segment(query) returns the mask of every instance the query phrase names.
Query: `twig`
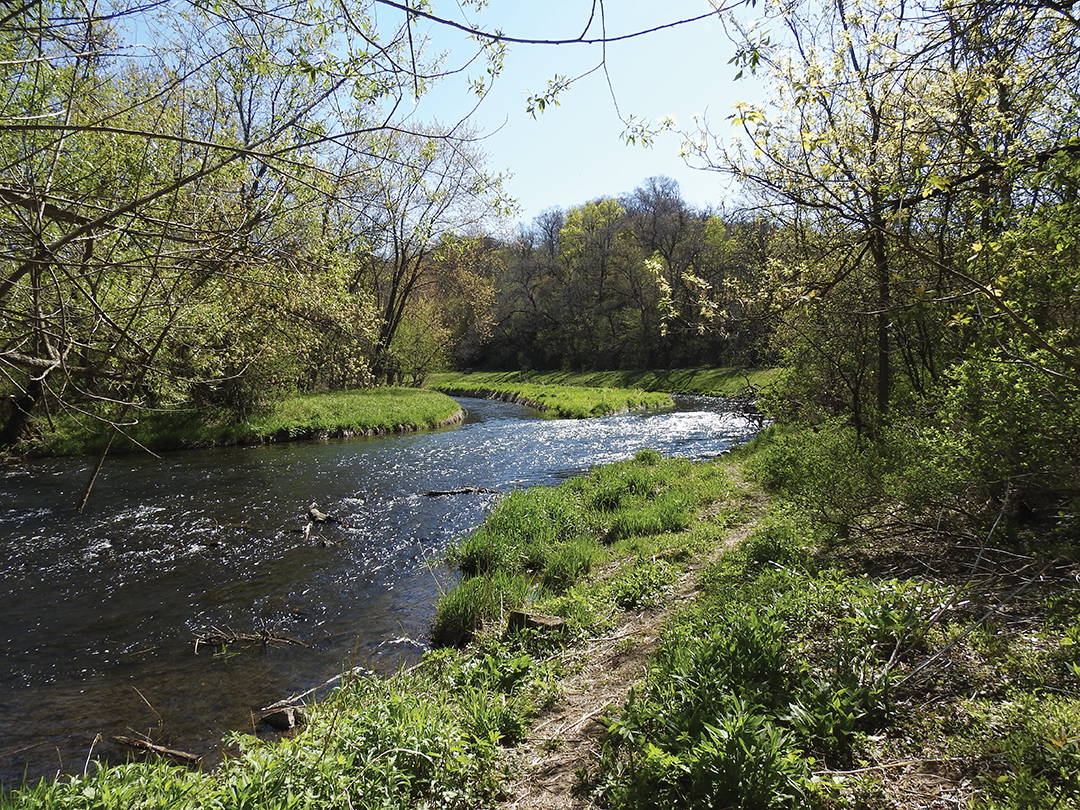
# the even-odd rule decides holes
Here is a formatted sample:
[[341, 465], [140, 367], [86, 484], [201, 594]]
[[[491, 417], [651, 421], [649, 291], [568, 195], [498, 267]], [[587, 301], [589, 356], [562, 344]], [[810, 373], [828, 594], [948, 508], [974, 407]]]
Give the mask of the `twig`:
[[917, 666], [909, 673], [897, 681], [895, 685], [900, 686], [912, 678], [942, 656], [1003, 608], [1008, 603], [1042, 577], [1043, 573], [1053, 564], [1048, 562], [1038, 573], [1009, 593], [955, 639], [932, 655]]
[[560, 737], [565, 733], [575, 729], [601, 714], [611, 707], [606, 705], [594, 711], [589, 712], [573, 723], [560, 729], [555, 733], [554, 737]]
[[302, 693], [280, 700], [275, 703], [260, 710], [260, 712], [265, 712], [283, 708], [294, 705], [317, 692], [326, 688], [346, 677], [363, 674], [371, 671], [363, 667], [357, 666], [345, 672], [335, 676], [323, 683]]
[[169, 758], [189, 766], [197, 766], [201, 764], [203, 757], [186, 752], [168, 748], [136, 738], [116, 736], [110, 738], [115, 742]]
[[238, 642], [267, 644], [268, 643], [278, 643], [291, 644], [309, 648], [310, 645], [298, 639], [276, 634], [266, 630], [256, 634], [246, 634], [220, 630], [214, 627], [210, 630], [196, 635], [194, 642], [196, 655], [200, 644], [218, 645]]
[[927, 759], [907, 760], [876, 765], [850, 770], [834, 770], [826, 769], [812, 772], [814, 776], [829, 775], [841, 776], [852, 775], [856, 775], [869, 772], [913, 765], [923, 765], [929, 763], [960, 762], [967, 761], [962, 758], [935, 758]]

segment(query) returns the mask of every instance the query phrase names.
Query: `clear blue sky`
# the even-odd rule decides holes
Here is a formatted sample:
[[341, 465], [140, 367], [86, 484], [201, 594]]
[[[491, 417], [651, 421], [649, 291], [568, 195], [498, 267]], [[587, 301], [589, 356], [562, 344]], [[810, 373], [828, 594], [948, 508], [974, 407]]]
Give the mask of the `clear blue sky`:
[[[652, 148], [624, 145], [619, 114], [652, 120], [673, 116], [680, 126], [691, 127], [693, 115], [706, 112], [715, 130], [726, 133], [733, 128], [724, 120], [737, 100], [753, 100], [761, 93], [752, 79], [733, 80], [737, 70], [727, 63], [734, 50], [720, 21], [711, 19], [606, 46], [607, 76], [601, 70], [583, 79], [535, 120], [525, 112], [527, 95], [543, 91], [554, 74], [576, 76], [595, 66], [601, 59], [600, 47], [573, 44], [556, 46], [511, 45], [504, 71], [472, 120], [482, 131], [492, 133], [483, 143], [492, 170], [513, 173], [506, 187], [521, 205], [520, 220], [527, 223], [545, 208], [573, 206], [598, 197], [630, 192], [649, 176], [666, 175], [678, 180], [685, 200], [696, 206], [719, 205], [729, 195], [721, 175], [688, 168], [679, 156], [680, 140], [674, 135], [660, 137]], [[592, 0], [493, 0], [484, 13], [463, 12], [456, 3], [437, 3], [434, 14], [517, 37], [567, 39], [579, 36], [588, 18]], [[607, 36], [620, 35], [707, 13], [712, 7], [706, 0], [608, 0], [606, 11]], [[448, 80], [416, 107], [415, 116], [451, 124], [467, 113], [475, 101], [462, 80]], [[476, 45], [437, 24], [422, 21], [416, 30], [431, 35], [433, 46], [449, 52], [451, 63], [465, 61]], [[398, 12], [381, 6], [380, 23], [391, 23]], [[484, 66], [477, 64], [468, 73], [475, 76]], [[599, 35], [598, 23], [589, 32]]]

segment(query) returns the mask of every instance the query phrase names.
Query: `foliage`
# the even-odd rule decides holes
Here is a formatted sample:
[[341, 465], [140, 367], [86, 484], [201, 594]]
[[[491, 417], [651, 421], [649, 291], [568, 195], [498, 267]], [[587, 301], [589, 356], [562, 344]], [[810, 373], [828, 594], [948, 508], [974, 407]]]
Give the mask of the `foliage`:
[[1001, 768], [983, 777], [986, 794], [976, 807], [983, 808], [1043, 808], [1071, 806], [1061, 800], [1071, 801], [1073, 805], [1080, 789], [1077, 776], [1080, 771], [1080, 737], [1076, 733], [1080, 712], [1075, 700], [1056, 698], [1038, 698], [1030, 693], [1019, 693], [999, 704], [975, 701], [970, 710], [994, 732], [1003, 760]]
[[409, 808], [420, 806], [462, 808], [491, 802], [499, 796], [501, 749], [550, 698], [555, 670], [549, 662], [532, 659], [525, 651], [490, 647], [468, 656], [439, 654], [431, 658], [419, 669], [387, 679], [348, 675], [342, 687], [321, 703], [308, 708], [309, 722], [297, 735], [273, 742], [237, 735], [233, 740], [240, 751], [212, 773], [189, 772], [160, 762], [91, 767], [87, 775], [33, 785], [0, 798], [0, 807], [29, 810], [40, 807], [104, 810], [127, 808], [257, 808], [268, 810], [307, 807], [344, 808], [352, 807]]
[[[1023, 633], [987, 632], [989, 643], [946, 626], [944, 616], [977, 615], [984, 609], [960, 611], [952, 588], [920, 579], [899, 579], [847, 573], [829, 564], [816, 548], [814, 516], [778, 501], [739, 548], [724, 555], [701, 578], [705, 596], [668, 623], [644, 684], [633, 688], [621, 709], [609, 717], [603, 761], [591, 781], [602, 800], [613, 807], [709, 807], [888, 806], [887, 787], [880, 779], [846, 775], [851, 763], [904, 761], [913, 757], [950, 756], [963, 763], [963, 781], [977, 773], [980, 786], [973, 805], [985, 808], [1075, 806], [1077, 751], [1074, 730], [1078, 705], [1067, 686], [1077, 675], [1059, 656], [1071, 659], [1071, 616], [1066, 605], [1042, 614], [1047, 653], [1022, 652], [1033, 626], [1024, 618]], [[940, 709], [927, 704], [920, 688], [910, 684], [938, 656], [951, 652], [952, 665], [978, 658], [984, 670], [953, 671], [949, 678], [966, 681], [953, 692], [944, 679], [936, 686], [948, 695]], [[993, 695], [970, 699], [972, 680]], [[1064, 693], [1048, 701], [1044, 689], [1050, 682]]]
[[434, 375], [431, 380], [436, 387], [443, 384], [466, 385], [470, 382], [483, 388], [490, 388], [495, 384], [527, 383], [548, 386], [555, 385], [594, 388], [617, 388], [648, 391], [661, 391], [673, 394], [699, 394], [713, 396], [731, 396], [749, 388], [756, 391], [767, 388], [777, 375], [778, 369], [757, 370], [729, 367], [700, 367], [648, 371], [543, 372], [493, 372], [473, 371]]
[[[475, 232], [484, 221], [510, 206], [501, 191], [501, 178], [483, 171], [483, 156], [472, 140], [472, 132], [450, 133], [432, 125], [411, 133], [389, 132], [375, 137], [370, 149], [384, 158], [376, 162], [362, 184], [369, 203], [362, 210], [373, 245], [351, 280], [350, 291], [366, 291], [373, 299], [380, 316], [378, 330], [372, 348], [375, 377], [381, 382], [400, 384], [406, 375], [416, 376], [434, 368], [430, 361], [417, 366], [424, 354], [448, 353], [445, 322], [456, 303], [458, 311], [467, 309], [474, 322], [487, 321], [482, 301], [491, 295], [480, 272], [480, 256], [457, 234]], [[427, 321], [434, 334], [423, 335], [423, 321]], [[403, 325], [411, 335], [397, 336]], [[417, 348], [420, 337], [427, 346]]]
[[671, 407], [673, 401], [666, 393], [612, 388], [593, 388], [563, 385], [554, 385], [519, 382], [478, 382], [481, 378], [462, 374], [449, 381], [445, 376], [431, 385], [435, 389], [451, 395], [503, 398], [525, 404], [558, 418], [586, 418], [612, 415], [628, 411]]
[[[1080, 423], [1071, 402], [1076, 388], [1069, 382], [1050, 379], [1032, 365], [1016, 363], [996, 353], [986, 358], [973, 358], [956, 365], [949, 373], [937, 425], [920, 427], [913, 437], [913, 456], [917, 458], [923, 487], [905, 487], [904, 499], [914, 503], [931, 500], [957, 511], [970, 508], [971, 502], [999, 503], [1011, 519], [1056, 507], [1061, 508], [1078, 494], [1080, 474], [1076, 461], [1080, 447]], [[927, 480], [936, 484], [936, 491], [924, 485]]]
[[526, 604], [532, 585], [531, 579], [519, 573], [496, 569], [486, 575], [465, 578], [438, 600], [431, 630], [432, 640], [435, 644], [445, 646], [458, 646], [468, 643], [483, 626], [503, 618], [507, 612], [520, 608]]
[[[689, 366], [717, 361], [747, 365], [763, 362], [767, 327], [757, 307], [746, 306], [759, 282], [770, 225], [760, 220], [721, 219], [710, 211], [693, 209], [681, 197], [677, 182], [665, 177], [652, 177], [627, 196], [594, 200], [566, 210], [549, 209], [502, 246], [502, 258], [493, 278], [497, 292], [493, 332], [476, 357], [476, 365], [492, 368], [599, 370]], [[716, 307], [700, 307], [697, 290], [708, 289], [725, 298], [723, 329], [713, 328]]]
[[852, 429], [832, 422], [810, 428], [795, 426], [769, 428], [755, 440], [755, 451], [747, 468], [769, 490], [783, 494], [808, 513], [818, 515], [824, 523], [831, 524], [842, 534], [875, 525], [880, 521], [892, 474], [897, 466], [898, 449], [887, 441], [871, 442]]
[[[325, 438], [434, 428], [444, 425], [461, 413], [454, 400], [434, 392], [417, 389], [379, 388], [294, 396], [280, 401], [257, 416], [239, 423], [232, 412], [221, 409], [206, 409], [147, 413], [133, 424], [123, 426], [124, 436], [113, 443], [111, 451], [164, 450], [232, 444], [255, 444], [267, 442]], [[32, 451], [38, 455], [64, 455], [100, 451], [102, 438], [93, 421], [88, 424], [68, 418], [54, 419], [55, 431], [42, 435]]]
[[[603, 719], [609, 729], [599, 767], [583, 775], [581, 787], [610, 807], [887, 807], [911, 795], [907, 769], [935, 768], [934, 790], [982, 810], [1077, 808], [1080, 630], [1072, 565], [1038, 561], [1018, 548], [998, 553], [1001, 577], [984, 572], [972, 586], [972, 556], [986, 567], [994, 548], [962, 551], [928, 538], [917, 548], [907, 536], [884, 537], [865, 549], [835, 542], [835, 530], [791, 496], [827, 466], [820, 456], [803, 465], [796, 454], [813, 450], [789, 431], [731, 458], [700, 463], [663, 459], [650, 449], [554, 488], [517, 493], [492, 523], [511, 540], [490, 556], [505, 568], [464, 579], [444, 600], [461, 633], [474, 637], [469, 648], [431, 650], [420, 666], [386, 679], [347, 675], [340, 690], [312, 709], [311, 725], [280, 744], [238, 737], [239, 752], [213, 773], [191, 773], [158, 764], [89, 767], [87, 775], [27, 786], [0, 798], [3, 808], [236, 807], [486, 807], [504, 798], [506, 748], [524, 740], [537, 713], [551, 706], [581, 635], [609, 635], [612, 613], [649, 610], [683, 574], [681, 554], [696, 543], [710, 550], [723, 539], [741, 493], [734, 483], [754, 453], [784, 452], [758, 466], [759, 474], [784, 473], [783, 485], [740, 545], [722, 552], [699, 576], [701, 595], [667, 622], [643, 680]], [[546, 583], [542, 546], [599, 548], [615, 517], [673, 489], [707, 509], [686, 532], [624, 539], [606, 548], [605, 576]], [[475, 631], [513, 606], [533, 607], [571, 619], [567, 633]], [[847, 445], [835, 438], [826, 443], [842, 456]]]
[[[843, 419], [864, 435], [881, 439], [896, 419], [921, 431], [938, 424], [949, 425], [967, 375], [989, 373], [1006, 392], [1000, 413], [1005, 432], [1004, 477], [1015, 485], [1029, 474], [1016, 454], [1025, 428], [1008, 420], [1010, 409], [1027, 401], [1032, 411], [1071, 425], [1050, 403], [1070, 401], [1080, 370], [1073, 334], [1076, 326], [1077, 97], [1069, 81], [1080, 59], [1075, 19], [1055, 8], [1000, 2], [907, 4], [881, 0], [855, 2], [770, 4], [753, 17], [733, 12], [739, 66], [760, 73], [774, 90], [765, 103], [739, 104], [731, 119], [743, 136], [734, 141], [701, 118], [697, 130], [686, 132], [685, 153], [705, 168], [731, 175], [741, 183], [753, 212], [764, 212], [772, 230], [753, 304], [771, 313], [773, 351], [788, 370], [773, 393], [773, 416], [810, 421]], [[723, 311], [733, 296], [700, 284], [697, 296], [703, 311]], [[1076, 441], [1070, 427], [1064, 443]]]
[[[13, 447], [61, 415], [97, 420], [104, 435], [136, 414], [179, 406], [226, 409], [242, 421], [294, 393], [360, 387], [385, 374], [390, 351], [396, 352], [412, 378], [432, 368], [432, 346], [417, 347], [417, 336], [433, 338], [442, 359], [449, 354], [446, 335], [486, 319], [484, 288], [471, 259], [461, 250], [453, 266], [436, 248], [456, 243], [453, 227], [472, 229], [491, 209], [464, 211], [471, 201], [501, 199], [498, 178], [486, 175], [470, 134], [411, 124], [396, 112], [397, 104], [444, 76], [437, 62], [418, 58], [408, 18], [377, 20], [369, 2], [342, 14], [337, 2], [287, 3], [270, 8], [227, 2], [161, 8], [158, 14], [125, 2], [98, 4], [47, 2], [17, 9], [0, 21], [1, 70], [7, 87], [0, 130], [0, 229], [5, 235], [0, 271], [0, 446]], [[432, 255], [422, 268], [426, 292], [410, 275], [386, 302], [383, 284], [370, 283], [371, 261], [392, 263], [383, 237], [409, 232], [409, 248], [402, 255], [410, 271], [423, 255]], [[437, 313], [417, 308], [422, 294], [446, 303]], [[413, 334], [393, 345], [397, 328], [408, 315]], [[414, 322], [431, 317], [429, 333]]]

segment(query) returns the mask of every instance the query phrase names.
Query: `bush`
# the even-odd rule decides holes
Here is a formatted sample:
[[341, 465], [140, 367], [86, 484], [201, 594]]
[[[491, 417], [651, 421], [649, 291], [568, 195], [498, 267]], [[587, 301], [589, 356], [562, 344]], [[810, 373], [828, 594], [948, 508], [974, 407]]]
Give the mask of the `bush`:
[[995, 520], [999, 512], [1014, 518], [1033, 514], [1046, 505], [1056, 505], [1076, 498], [1080, 491], [1080, 411], [1074, 406], [1078, 393], [1074, 385], [1055, 381], [1037, 369], [1021, 364], [1001, 362], [992, 357], [965, 361], [952, 369], [943, 387], [941, 408], [929, 425], [914, 424], [909, 431], [914, 461], [906, 476], [898, 484], [900, 497], [916, 506], [936, 506], [947, 503], [963, 511], [989, 503], [993, 513], [988, 519]]
[[757, 452], [748, 460], [747, 469], [763, 486], [787, 498], [807, 514], [837, 528], [842, 535], [872, 519], [882, 507], [890, 478], [902, 459], [898, 444], [886, 438], [872, 441], [860, 435], [852, 428], [833, 422], [812, 427], [800, 426], [784, 429], [773, 428], [758, 438]]

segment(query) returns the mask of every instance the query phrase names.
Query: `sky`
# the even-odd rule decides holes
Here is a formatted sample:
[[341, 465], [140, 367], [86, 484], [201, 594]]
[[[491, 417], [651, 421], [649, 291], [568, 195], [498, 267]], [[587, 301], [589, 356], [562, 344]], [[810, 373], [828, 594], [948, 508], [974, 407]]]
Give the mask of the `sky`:
[[[513, 174], [504, 187], [521, 205], [516, 220], [527, 224], [545, 209], [572, 207], [602, 196], [617, 196], [632, 191], [650, 176], [665, 175], [678, 181], [684, 199], [695, 207], [719, 207], [731, 194], [724, 176], [688, 167], [679, 154], [681, 140], [673, 133], [659, 137], [651, 148], [624, 144], [620, 115], [655, 120], [671, 115], [680, 127], [692, 127], [694, 114], [707, 114], [715, 132], [735, 134], [727, 119], [736, 101], [757, 101], [762, 93], [752, 77], [735, 81], [737, 68], [727, 63], [735, 50], [719, 20], [709, 19], [607, 46], [606, 69], [587, 76], [562, 95], [559, 105], [532, 117], [526, 112], [527, 96], [543, 91], [554, 75], [576, 76], [599, 64], [602, 54], [598, 45], [512, 45], [493, 90], [470, 119], [487, 136], [482, 143], [491, 171]], [[466, 11], [454, 3], [437, 3], [433, 11], [440, 16], [518, 37], [568, 39], [579, 36], [588, 19], [592, 0], [493, 0], [482, 14]], [[605, 11], [608, 36], [629, 33], [710, 12], [708, 0], [608, 0]], [[445, 81], [416, 105], [414, 117], [455, 124], [477, 101], [461, 78]], [[476, 46], [443, 25], [422, 21], [414, 31], [430, 36], [430, 48], [448, 52], [450, 64], [465, 62]], [[399, 14], [396, 10], [380, 7], [379, 16]], [[482, 73], [483, 64], [472, 66], [469, 75]]]

